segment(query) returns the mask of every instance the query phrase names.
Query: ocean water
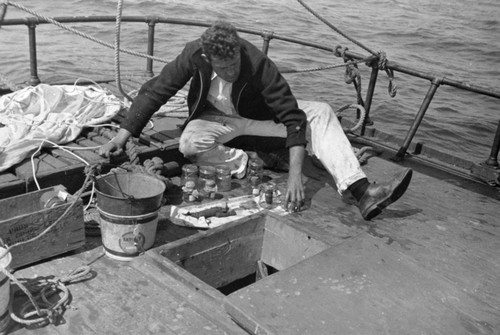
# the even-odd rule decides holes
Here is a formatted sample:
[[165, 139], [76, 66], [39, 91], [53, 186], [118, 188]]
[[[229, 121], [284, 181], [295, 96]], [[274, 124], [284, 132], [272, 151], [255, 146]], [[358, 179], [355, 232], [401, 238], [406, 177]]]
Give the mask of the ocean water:
[[[388, 59], [403, 65], [452, 79], [486, 87], [499, 92], [500, 76], [500, 6], [497, 0], [363, 0], [358, 1], [336, 0], [303, 0], [306, 4], [345, 34], [373, 50], [386, 52]], [[297, 0], [226, 0], [154, 0], [150, 1], [124, 0], [121, 15], [153, 15], [211, 22], [216, 19], [230, 20], [238, 27], [272, 31], [282, 36], [289, 36], [330, 46], [340, 45], [367, 56], [368, 52], [341, 36], [306, 10]], [[483, 161], [488, 157], [500, 116], [499, 100], [443, 86], [439, 88], [414, 139], [427, 145], [476, 162]], [[114, 51], [51, 25], [42, 25], [37, 28], [39, 75], [42, 81], [59, 80], [96, 79], [114, 76]], [[381, 71], [370, 114], [377, 128], [404, 138], [414, 119], [430, 85], [428, 81], [396, 73], [397, 95], [394, 99], [387, 95], [388, 77]], [[285, 74], [298, 98], [328, 101], [335, 110], [347, 103], [356, 103], [356, 96], [353, 86], [345, 84], [343, 67], [324, 71]], [[29, 80], [28, 36], [26, 26], [1, 26], [0, 31], [0, 73], [18, 84]], [[21, 0], [13, 2], [24, 6], [44, 16], [68, 16], [117, 15], [117, 0], [55, 0], [49, 1]], [[313, 51], [303, 47], [291, 47], [283, 42], [272, 41], [269, 55], [278, 65], [297, 70], [342, 63], [340, 59], [327, 52]], [[204, 28], [158, 25], [156, 29], [155, 56], [168, 60], [173, 59], [187, 41], [199, 36]], [[139, 52], [146, 51], [147, 24], [142, 23], [122, 23], [121, 47]], [[113, 45], [115, 23], [71, 24], [74, 28]], [[144, 59], [120, 54], [120, 68], [123, 77], [142, 76], [146, 63]], [[32, 16], [9, 5], [6, 19]], [[369, 70], [361, 65], [363, 94], [369, 82]], [[160, 72], [163, 62], [154, 62], [154, 73]], [[261, 38], [241, 35], [260, 45]], [[351, 117], [347, 111], [345, 117]]]

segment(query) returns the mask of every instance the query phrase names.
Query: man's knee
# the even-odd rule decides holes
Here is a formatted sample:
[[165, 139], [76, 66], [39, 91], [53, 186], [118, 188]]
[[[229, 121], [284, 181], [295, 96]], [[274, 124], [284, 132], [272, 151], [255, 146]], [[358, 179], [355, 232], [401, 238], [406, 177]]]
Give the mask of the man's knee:
[[179, 140], [179, 150], [185, 157], [190, 156], [195, 154], [193, 148], [193, 146], [190, 140], [187, 136], [182, 136], [182, 134]]

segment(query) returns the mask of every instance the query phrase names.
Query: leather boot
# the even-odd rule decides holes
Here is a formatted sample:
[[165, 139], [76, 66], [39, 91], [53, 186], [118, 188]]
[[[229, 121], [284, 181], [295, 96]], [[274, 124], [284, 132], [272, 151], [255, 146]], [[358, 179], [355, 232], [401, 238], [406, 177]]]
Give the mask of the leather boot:
[[362, 215], [365, 220], [370, 220], [381, 213], [384, 208], [396, 201], [404, 194], [412, 178], [412, 170], [408, 168], [404, 170], [390, 182], [382, 184], [370, 184], [370, 185], [360, 200], [358, 206]]

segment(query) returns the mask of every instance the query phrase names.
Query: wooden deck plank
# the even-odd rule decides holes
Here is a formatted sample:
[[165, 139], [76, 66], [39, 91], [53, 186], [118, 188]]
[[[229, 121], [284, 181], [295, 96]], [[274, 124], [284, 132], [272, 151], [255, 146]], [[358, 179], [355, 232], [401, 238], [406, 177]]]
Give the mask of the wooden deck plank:
[[[362, 232], [366, 232], [382, 240], [396, 250], [416, 260], [425, 269], [435, 272], [456, 283], [459, 287], [492, 306], [492, 312], [500, 316], [500, 237], [500, 221], [496, 216], [499, 206], [499, 200], [463, 188], [448, 180], [441, 180], [416, 172], [408, 190], [400, 200], [385, 209], [383, 213], [371, 222], [364, 221], [355, 205], [347, 203], [341, 200], [328, 178], [322, 181], [317, 181], [311, 178], [306, 182], [306, 192], [311, 201], [309, 210], [286, 217], [300, 229], [305, 229], [313, 236], [330, 244], [335, 245]], [[378, 158], [371, 158], [364, 168], [370, 180], [381, 182], [388, 180], [402, 168], [395, 164]]]
[[[492, 311], [500, 317], [500, 236], [500, 221], [498, 217], [499, 200], [474, 192], [470, 192], [446, 180], [440, 180], [418, 173], [414, 177], [406, 195], [384, 213], [371, 229], [372, 233], [381, 237], [395, 249], [419, 261], [422, 266], [456, 283], [460, 288], [492, 306]], [[376, 168], [383, 170], [387, 162], [379, 161]]]
[[266, 329], [275, 334], [455, 334], [476, 333], [493, 335], [500, 326], [500, 319], [488, 312], [488, 306], [462, 290], [449, 281], [421, 268], [416, 262], [387, 246], [379, 239], [367, 234], [362, 234], [339, 245], [332, 247], [309, 259], [229, 295], [226, 299], [226, 310], [252, 333], [265, 334]]
[[[41, 328], [29, 329], [17, 327], [12, 333], [19, 334], [184, 334], [246, 334], [230, 320], [220, 304], [194, 291], [167, 275], [160, 265], [147, 255], [142, 255], [129, 262], [116, 261], [104, 256], [100, 247], [86, 252], [77, 254], [21, 270], [16, 273], [16, 278], [59, 277], [67, 274], [76, 267], [90, 263], [93, 276], [88, 280], [68, 286], [72, 296], [70, 307], [66, 309], [63, 316], [65, 322], [56, 326], [50, 325]], [[16, 305], [27, 299], [22, 296], [16, 298]]]

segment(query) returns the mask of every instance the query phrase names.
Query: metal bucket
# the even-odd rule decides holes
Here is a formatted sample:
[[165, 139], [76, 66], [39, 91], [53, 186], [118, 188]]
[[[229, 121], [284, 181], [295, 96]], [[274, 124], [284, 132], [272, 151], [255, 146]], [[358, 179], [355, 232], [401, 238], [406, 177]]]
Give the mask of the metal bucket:
[[[4, 334], [9, 327], [10, 319], [9, 307], [10, 299], [10, 279], [6, 276], [5, 276], [4, 272], [0, 270], [0, 334]], [[0, 269], [6, 269], [8, 270], [12, 260], [12, 257], [10, 252], [5, 253], [6, 249], [0, 246]]]
[[158, 212], [161, 205], [163, 194], [166, 187], [162, 181], [146, 174], [125, 172], [109, 174], [98, 178], [96, 182], [97, 205], [100, 217], [101, 235], [104, 248], [107, 255], [112, 258], [120, 260], [130, 260], [151, 247], [154, 243], [158, 219]]

